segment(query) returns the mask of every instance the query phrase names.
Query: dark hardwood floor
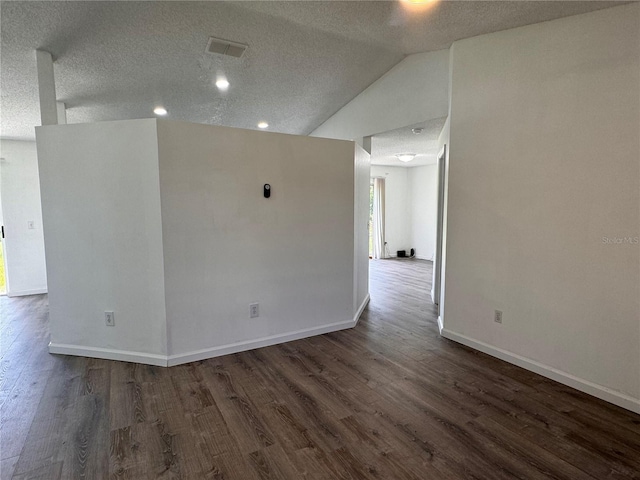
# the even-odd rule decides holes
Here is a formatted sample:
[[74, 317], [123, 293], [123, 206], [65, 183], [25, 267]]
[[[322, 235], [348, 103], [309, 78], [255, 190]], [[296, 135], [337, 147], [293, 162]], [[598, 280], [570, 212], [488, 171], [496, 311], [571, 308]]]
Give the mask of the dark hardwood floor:
[[154, 479], [158, 478], [221, 479], [603, 479], [640, 478], [640, 416], [439, 337], [430, 295], [431, 263], [413, 260], [372, 261], [371, 302], [355, 329], [171, 368], [48, 354], [47, 296], [0, 298], [2, 364], [0, 373], [1, 431], [1, 479]]

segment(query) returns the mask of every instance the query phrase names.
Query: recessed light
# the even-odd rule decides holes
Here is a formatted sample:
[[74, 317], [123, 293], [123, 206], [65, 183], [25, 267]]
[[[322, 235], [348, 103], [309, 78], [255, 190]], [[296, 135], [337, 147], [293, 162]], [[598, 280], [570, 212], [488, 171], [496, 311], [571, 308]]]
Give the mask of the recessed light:
[[403, 153], [401, 154], [396, 154], [395, 156], [401, 161], [405, 163], [412, 161], [416, 156], [416, 154], [412, 153]]
[[413, 5], [421, 5], [433, 3], [435, 3], [439, 0], [402, 0], [403, 3]]
[[412, 133], [416, 134], [417, 135], [421, 134], [423, 132], [423, 128], [412, 128]]
[[435, 6], [443, 0], [400, 0], [400, 4], [408, 11], [413, 14], [419, 14], [424, 13], [430, 10]]
[[227, 79], [223, 78], [219, 78], [216, 82], [215, 84], [218, 89], [223, 90], [223, 91], [228, 89], [230, 85], [230, 84]]
[[164, 116], [168, 114], [166, 113], [168, 113], [166, 109], [162, 107], [156, 107], [153, 111], [155, 115]]
[[263, 129], [264, 129], [268, 128], [269, 124], [266, 122], [262, 121], [257, 124], [258, 128]]

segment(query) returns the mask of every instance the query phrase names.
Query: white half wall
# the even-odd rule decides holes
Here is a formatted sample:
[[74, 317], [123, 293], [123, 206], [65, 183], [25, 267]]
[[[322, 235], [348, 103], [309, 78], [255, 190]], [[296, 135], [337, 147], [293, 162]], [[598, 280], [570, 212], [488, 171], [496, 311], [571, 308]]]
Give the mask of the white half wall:
[[361, 93], [311, 133], [311, 136], [361, 141], [362, 137], [384, 132], [431, 119], [444, 117], [448, 114], [449, 60], [449, 50], [438, 51], [409, 55]]
[[[36, 127], [42, 197], [49, 291], [51, 346], [51, 353], [73, 353], [82, 355], [158, 364], [166, 354], [166, 320], [164, 294], [164, 278], [156, 120], [150, 119], [84, 124]], [[105, 311], [115, 311], [115, 327], [105, 326]]]
[[[169, 353], [175, 363], [182, 358], [194, 359], [202, 351], [215, 352], [220, 347], [287, 335], [292, 332], [311, 331], [330, 325], [341, 325], [344, 329], [354, 324], [354, 144], [350, 142], [178, 122], [158, 121], [160, 180]], [[250, 303], [259, 303], [259, 318], [249, 318]], [[263, 198], [263, 184], [271, 184], [271, 198]]]
[[[36, 131], [38, 145], [48, 259], [51, 342], [51, 353], [71, 354], [168, 366], [353, 327], [368, 301], [367, 229], [355, 236], [354, 225], [367, 222], [369, 155], [351, 142], [149, 119], [40, 127]], [[249, 303], [259, 303], [259, 318], [249, 318]], [[105, 311], [115, 312], [115, 327], [105, 326]], [[263, 198], [263, 184], [271, 184], [271, 198]]]
[[6, 264], [7, 292], [8, 296], [16, 296], [47, 293], [47, 286], [40, 189], [36, 143], [27, 141], [0, 140], [0, 183], [1, 201], [5, 231], [5, 250], [4, 255]]
[[[640, 76], [640, 7], [637, 3], [458, 41], [452, 47], [452, 87], [444, 335], [477, 347], [640, 413]], [[495, 309], [503, 311], [503, 324], [493, 322]]]

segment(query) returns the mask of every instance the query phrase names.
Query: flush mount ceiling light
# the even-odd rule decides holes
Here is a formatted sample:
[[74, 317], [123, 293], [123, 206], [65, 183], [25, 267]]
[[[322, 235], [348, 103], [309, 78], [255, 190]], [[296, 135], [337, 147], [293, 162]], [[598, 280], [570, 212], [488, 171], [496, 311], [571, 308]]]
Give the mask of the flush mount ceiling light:
[[161, 106], [157, 107], [153, 110], [154, 114], [155, 114], [159, 116], [163, 116], [167, 115], [168, 112], [167, 111], [164, 107], [159, 107]]
[[417, 135], [422, 133], [423, 132], [423, 128], [412, 128], [412, 133], [413, 133]]
[[215, 84], [218, 89], [224, 91], [225, 91], [229, 88], [230, 84], [226, 78], [221, 77], [219, 78], [218, 78]]
[[416, 154], [412, 153], [404, 153], [400, 154], [395, 155], [398, 159], [399, 160], [405, 163], [412, 161], [416, 156]]
[[258, 128], [263, 129], [264, 129], [268, 128], [269, 124], [266, 122], [262, 121], [257, 124]]

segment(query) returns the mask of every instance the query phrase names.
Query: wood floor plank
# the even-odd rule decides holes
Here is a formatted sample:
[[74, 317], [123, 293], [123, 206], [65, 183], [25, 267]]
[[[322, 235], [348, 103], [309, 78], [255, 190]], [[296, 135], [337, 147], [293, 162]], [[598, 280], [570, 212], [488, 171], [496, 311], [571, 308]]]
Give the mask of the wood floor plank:
[[317, 480], [358, 479], [362, 480], [553, 479], [640, 480], [640, 416], [439, 336], [435, 307], [430, 301], [431, 263], [412, 259], [371, 261], [371, 300], [356, 328], [170, 368], [48, 354], [47, 295], [16, 299], [0, 297], [0, 405], [2, 416], [0, 462], [1, 478], [26, 479], [208, 479], [225, 480], [302, 479]]
[[11, 396], [0, 408], [0, 455], [2, 459], [14, 457], [22, 452], [25, 441], [29, 433], [32, 421], [35, 416], [48, 380], [50, 375], [45, 371], [29, 375], [26, 382], [12, 390]]
[[110, 377], [110, 429], [112, 430], [130, 426], [136, 423], [144, 422], [146, 418], [143, 403], [141, 397], [141, 392], [142, 388], [140, 382], [134, 378], [134, 373], [136, 369], [136, 365], [131, 363], [123, 362], [115, 362], [111, 368]]
[[341, 420], [349, 437], [347, 444], [351, 446], [351, 453], [366, 467], [367, 473], [376, 478], [395, 478], [401, 480], [414, 480], [422, 477], [424, 470], [420, 476], [416, 476], [397, 456], [393, 450], [394, 446], [366, 427], [355, 416], [351, 416]]
[[529, 440], [536, 445], [552, 453], [558, 457], [579, 468], [593, 477], [599, 479], [640, 478], [640, 472], [625, 465], [607, 456], [604, 451], [599, 448], [595, 450], [586, 448], [573, 442], [568, 442], [562, 432], [555, 431], [554, 426], [543, 427], [536, 423], [530, 422], [522, 416], [515, 416], [499, 414], [488, 417], [493, 421], [512, 431], [518, 436]]
[[30, 325], [24, 323], [14, 309], [10, 309], [7, 318], [2, 318], [2, 325], [9, 324], [9, 327], [18, 327], [14, 330], [10, 328], [9, 339], [1, 338], [0, 340], [3, 344], [0, 350], [0, 406], [11, 397], [12, 390], [23, 385], [30, 374], [34, 374], [54, 368], [59, 360], [56, 356], [49, 355], [46, 348], [30, 348], [34, 344], [48, 344], [48, 334], [46, 323], [48, 304], [41, 295], [32, 303], [27, 303], [24, 298], [15, 299], [18, 305], [25, 309], [25, 313], [33, 319]]
[[337, 420], [331, 418], [313, 396], [298, 383], [295, 378], [291, 378], [282, 371], [280, 365], [270, 365], [261, 352], [253, 351], [249, 353], [253, 366], [264, 375], [270, 385], [277, 385], [278, 390], [283, 396], [284, 403], [297, 418], [303, 420], [310, 434], [322, 451], [331, 451], [342, 446]]
[[505, 464], [511, 463], [513, 469], [522, 471], [526, 478], [534, 479], [583, 480], [588, 480], [591, 476], [548, 451], [520, 437], [496, 423], [489, 418], [480, 417], [467, 424], [468, 428], [474, 435], [495, 446], [494, 450], [498, 452]]
[[231, 429], [243, 433], [236, 436], [242, 453], [249, 453], [274, 444], [273, 436], [257, 413], [257, 408], [229, 370], [223, 365], [218, 365], [213, 368], [213, 374], [204, 382], [208, 387], [206, 391], [212, 393], [211, 401], [215, 401], [227, 424]]
[[298, 478], [300, 475], [278, 443], [249, 454], [250, 463], [258, 474], [261, 480], [266, 480], [288, 478]]
[[15, 474], [12, 478], [15, 480], [63, 480], [62, 473], [63, 462], [59, 462], [55, 463], [49, 464], [31, 470], [28, 472]]
[[160, 421], [153, 423], [139, 423], [111, 431], [109, 452], [110, 464], [110, 469], [113, 478], [124, 479], [135, 479], [148, 477], [159, 478], [180, 478], [180, 463], [176, 457], [174, 441], [174, 435], [168, 434]]
[[7, 478], [7, 479], [12, 478], [15, 470], [15, 467], [18, 461], [19, 457], [17, 454], [16, 456], [0, 460], [0, 479]]
[[63, 462], [61, 478], [100, 478], [109, 468], [109, 447], [108, 398], [86, 394], [78, 399], [73, 406], [73, 416], [67, 417], [68, 423], [66, 429], [68, 437], [64, 440], [61, 455]]

